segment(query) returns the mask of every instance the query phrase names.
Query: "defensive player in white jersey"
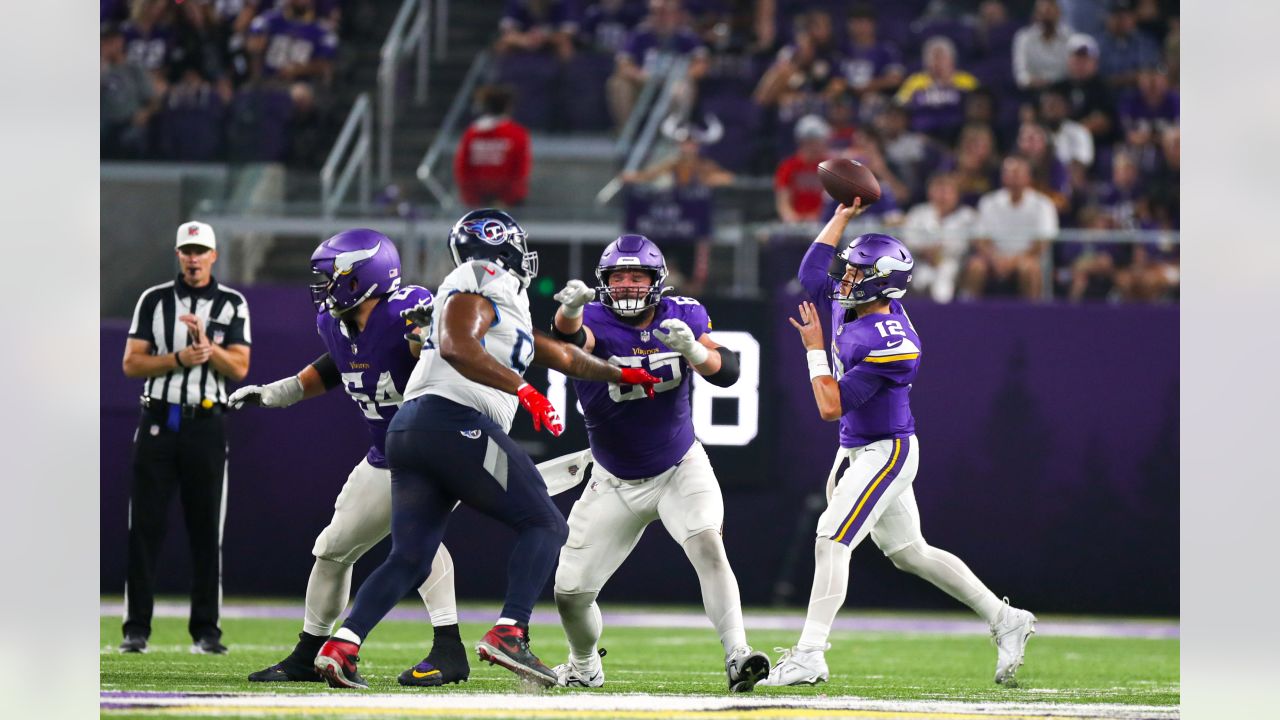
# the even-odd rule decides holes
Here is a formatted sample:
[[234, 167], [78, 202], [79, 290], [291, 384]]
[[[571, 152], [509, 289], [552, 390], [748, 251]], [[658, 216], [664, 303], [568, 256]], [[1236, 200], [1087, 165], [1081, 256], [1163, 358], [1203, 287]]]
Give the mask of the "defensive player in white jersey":
[[402, 597], [427, 576], [453, 508], [459, 501], [512, 527], [518, 535], [509, 562], [506, 604], [497, 623], [476, 645], [480, 659], [499, 664], [534, 683], [553, 686], [557, 677], [529, 649], [528, 624], [536, 597], [544, 587], [568, 532], [565, 520], [550, 499], [546, 484], [526, 452], [507, 435], [518, 403], [532, 414], [535, 430], [545, 426], [555, 436], [564, 428], [552, 403], [521, 378], [531, 362], [575, 377], [637, 386], [650, 397], [658, 379], [639, 368], [619, 368], [532, 329], [526, 288], [537, 271], [537, 254], [528, 251], [525, 231], [505, 212], [487, 209], [467, 213], [453, 228], [448, 242], [456, 267], [438, 289], [439, 303], [422, 355], [410, 379], [403, 404], [387, 431], [387, 453], [392, 473], [392, 552], [360, 589], [347, 620], [315, 658], [315, 666], [333, 687], [368, 688], [357, 671], [359, 644]]
[[[915, 261], [904, 244], [892, 236], [872, 232], [841, 241], [847, 222], [860, 211], [859, 200], [851, 207], [840, 206], [807, 253], [797, 276], [813, 301], [801, 305], [801, 322], [791, 319], [807, 349], [812, 390], [822, 420], [840, 422], [840, 447], [827, 481], [828, 506], [818, 520], [815, 544], [815, 571], [806, 621], [797, 645], [785, 651], [762, 686], [810, 685], [830, 679], [825, 654], [829, 632], [847, 592], [851, 552], [868, 536], [897, 567], [925, 579], [964, 604], [989, 623], [997, 648], [995, 683], [1012, 683], [1037, 620], [1032, 613], [1001, 602], [958, 557], [925, 542], [913, 486], [919, 463], [919, 449], [909, 397], [922, 355], [922, 342], [899, 299], [906, 293]], [[822, 324], [814, 303], [829, 303], [832, 313], [831, 372]]]
[[[254, 406], [284, 408], [342, 385], [367, 420], [372, 442], [365, 458], [352, 470], [337, 499], [331, 521], [314, 542], [315, 561], [308, 581], [303, 628], [293, 652], [280, 662], [250, 675], [250, 682], [324, 681], [314, 669], [313, 660], [349, 601], [353, 564], [391, 532], [391, 475], [385, 455], [385, 433], [423, 346], [417, 333], [407, 334], [403, 313], [429, 313], [433, 297], [426, 288], [401, 285], [401, 266], [396, 247], [388, 237], [371, 229], [351, 229], [322, 242], [312, 255], [311, 265], [316, 281], [311, 288], [317, 312], [316, 326], [327, 352], [297, 374], [266, 385], [243, 386], [229, 397], [230, 407]], [[468, 679], [469, 668], [458, 630], [451, 557], [443, 545], [433, 560], [431, 576], [417, 589], [427, 606], [436, 636], [430, 654], [415, 667], [405, 670], [398, 679], [402, 685], [433, 686]]]
[[560, 302], [552, 334], [616, 365], [647, 368], [664, 379], [652, 401], [608, 383], [579, 380], [574, 383], [587, 426], [594, 465], [592, 478], [569, 516], [570, 537], [561, 552], [555, 580], [555, 598], [570, 647], [569, 661], [554, 668], [560, 685], [601, 687], [605, 678], [597, 646], [603, 623], [595, 598], [630, 553], [649, 524], [658, 519], [685, 552], [699, 577], [705, 609], [722, 642], [729, 687], [734, 692], [747, 692], [770, 671], [768, 657], [747, 645], [738, 586], [723, 545], [724, 506], [720, 488], [706, 453], [694, 435], [690, 400], [694, 373], [719, 386], [728, 387], [738, 379], [738, 356], [711, 340], [708, 312], [697, 300], [687, 297], [664, 297], [667, 272], [663, 252], [647, 237], [629, 234], [620, 236], [604, 250], [596, 271], [599, 286], [594, 289], [575, 279], [555, 296]]

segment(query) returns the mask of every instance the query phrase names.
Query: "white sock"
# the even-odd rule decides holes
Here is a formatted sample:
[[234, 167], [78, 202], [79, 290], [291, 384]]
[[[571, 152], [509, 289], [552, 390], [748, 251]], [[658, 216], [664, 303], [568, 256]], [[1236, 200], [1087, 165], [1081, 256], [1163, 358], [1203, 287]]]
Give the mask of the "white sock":
[[333, 636], [334, 639], [342, 640], [354, 643], [358, 645], [361, 644], [362, 640], [357, 634], [345, 627], [342, 627]]
[[518, 623], [513, 619], [505, 617], [500, 617], [496, 623], [496, 625], [515, 625]]
[[851, 548], [847, 546], [824, 537], [818, 537], [815, 544], [815, 569], [811, 595], [805, 622], [797, 647], [802, 651], [824, 651], [835, 618], [845, 599], [848, 583]]
[[306, 593], [303, 631], [311, 635], [327, 637], [332, 634], [334, 626], [349, 600], [352, 572], [352, 566], [323, 558], [316, 558], [309, 578]]
[[457, 624], [458, 622], [454, 583], [453, 561], [446, 547], [442, 543], [433, 559], [429, 576], [419, 588], [418, 591], [428, 610], [432, 625], [436, 627]]
[[739, 588], [726, 556], [722, 539], [718, 532], [709, 529], [690, 538], [684, 543], [684, 548], [699, 578], [705, 611], [718, 633], [726, 656], [739, 647], [747, 644], [742, 615]]
[[555, 600], [568, 643], [570, 657], [574, 664], [581, 668], [595, 668], [599, 662], [597, 645], [602, 632], [602, 619], [600, 610], [596, 601], [597, 593], [583, 593], [567, 594], [555, 593]]
[[989, 624], [995, 623], [1004, 604], [976, 576], [961, 559], [946, 551], [933, 547], [922, 541], [917, 541], [889, 557], [898, 568], [914, 574], [928, 581], [962, 603], [969, 607]]

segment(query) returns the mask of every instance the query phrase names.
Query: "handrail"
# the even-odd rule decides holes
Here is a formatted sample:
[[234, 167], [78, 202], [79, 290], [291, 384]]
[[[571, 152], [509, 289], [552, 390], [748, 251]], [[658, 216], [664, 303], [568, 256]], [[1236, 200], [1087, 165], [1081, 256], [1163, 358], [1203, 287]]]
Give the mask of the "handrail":
[[416, 171], [416, 175], [430, 193], [446, 208], [457, 207], [457, 202], [453, 196], [433, 174], [434, 166], [447, 147], [453, 143], [455, 131], [465, 114], [480, 78], [486, 73], [490, 62], [490, 53], [486, 50], [477, 54], [466, 74], [443, 120], [431, 145], [425, 154]]
[[625, 157], [628, 152], [635, 134], [647, 112], [648, 107], [657, 91], [666, 81], [668, 72], [673, 61], [671, 57], [665, 54], [658, 57], [654, 67], [637, 97], [636, 102], [621, 131], [615, 145], [615, 155], [620, 158]]
[[379, 182], [385, 184], [391, 181], [391, 158], [396, 115], [396, 99], [399, 77], [399, 65], [410, 52], [417, 56], [414, 101], [418, 104], [426, 103], [431, 35], [428, 27], [432, 0], [403, 0], [381, 49], [377, 74], [379, 106], [378, 169]]
[[[645, 118], [643, 127], [636, 141], [632, 144], [623, 167], [622, 173], [635, 171], [649, 154], [659, 128], [669, 111], [674, 98], [676, 89], [686, 76], [689, 63], [688, 57], [668, 58], [662, 69], [662, 74], [655, 73], [654, 77], [660, 77], [662, 81], [661, 95], [653, 103]], [[596, 204], [601, 205], [608, 203], [622, 187], [620, 175], [611, 179], [596, 195]], [[632, 119], [638, 114], [633, 112]]]
[[359, 170], [361, 208], [368, 209], [371, 199], [371, 156], [373, 136], [371, 104], [368, 93], [361, 93], [357, 98], [320, 172], [322, 212], [326, 218], [332, 217], [338, 206], [343, 202], [357, 170]]

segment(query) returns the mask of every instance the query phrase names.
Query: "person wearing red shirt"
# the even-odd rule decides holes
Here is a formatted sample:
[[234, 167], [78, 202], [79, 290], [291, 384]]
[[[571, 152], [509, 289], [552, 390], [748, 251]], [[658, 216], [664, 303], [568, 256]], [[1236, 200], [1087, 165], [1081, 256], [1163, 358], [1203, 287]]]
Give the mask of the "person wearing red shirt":
[[823, 189], [818, 174], [817, 165], [831, 155], [829, 144], [831, 136], [831, 129], [827, 122], [815, 115], [808, 115], [798, 121], [795, 128], [795, 135], [798, 146], [797, 152], [783, 161], [775, 173], [775, 198], [777, 213], [783, 222], [791, 223], [817, 221], [823, 206]]
[[462, 136], [454, 158], [455, 183], [464, 202], [471, 207], [487, 206], [497, 202], [505, 206], [521, 205], [527, 196], [531, 161], [529, 131], [509, 117], [513, 98], [512, 90], [498, 85], [481, 88], [477, 98], [483, 114], [470, 124]]

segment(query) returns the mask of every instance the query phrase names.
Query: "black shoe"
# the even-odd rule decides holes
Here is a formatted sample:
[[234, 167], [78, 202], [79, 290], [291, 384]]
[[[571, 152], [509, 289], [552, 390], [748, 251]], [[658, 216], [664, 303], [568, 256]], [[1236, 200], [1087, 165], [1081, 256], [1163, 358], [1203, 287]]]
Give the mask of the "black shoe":
[[304, 632], [299, 634], [299, 641], [290, 655], [278, 663], [249, 675], [248, 680], [252, 682], [324, 682], [324, 678], [314, 668], [314, 658], [328, 637], [311, 635]]
[[431, 687], [466, 681], [469, 676], [469, 665], [464, 647], [459, 639], [442, 640], [438, 635], [431, 650], [426, 658], [413, 667], [402, 672], [398, 679], [400, 685], [409, 686]]
[[117, 649], [121, 653], [148, 653], [148, 637], [139, 633], [127, 633]]
[[224, 655], [228, 653], [228, 648], [220, 642], [220, 639], [212, 636], [205, 636], [194, 641], [190, 649], [191, 654], [209, 654]]
[[496, 625], [481, 639], [476, 648], [479, 658], [492, 664], [498, 664], [512, 671], [525, 680], [546, 687], [554, 686], [557, 682], [555, 673], [549, 668], [530, 650], [527, 629], [517, 625]]

